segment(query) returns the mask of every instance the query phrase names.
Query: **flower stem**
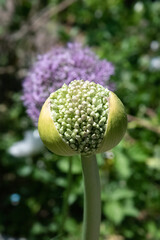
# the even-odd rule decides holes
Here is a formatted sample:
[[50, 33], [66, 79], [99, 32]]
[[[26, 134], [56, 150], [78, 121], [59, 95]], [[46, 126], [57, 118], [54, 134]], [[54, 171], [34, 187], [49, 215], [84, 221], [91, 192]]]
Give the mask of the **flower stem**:
[[67, 218], [69, 205], [68, 207], [68, 201], [71, 187], [72, 179], [72, 164], [73, 160], [72, 157], [68, 157], [70, 158], [66, 160], [69, 160], [68, 168], [67, 179], [67, 187], [64, 193], [63, 203], [62, 208], [62, 219], [61, 224], [59, 228], [59, 234], [60, 238], [64, 236], [63, 235], [65, 226], [65, 224]]
[[86, 156], [82, 155], [81, 158], [83, 174], [84, 182], [84, 208], [83, 227], [82, 240], [98, 240], [99, 238], [100, 227], [101, 215], [101, 209], [100, 188], [100, 184], [99, 173], [97, 164], [96, 157], [95, 155]]

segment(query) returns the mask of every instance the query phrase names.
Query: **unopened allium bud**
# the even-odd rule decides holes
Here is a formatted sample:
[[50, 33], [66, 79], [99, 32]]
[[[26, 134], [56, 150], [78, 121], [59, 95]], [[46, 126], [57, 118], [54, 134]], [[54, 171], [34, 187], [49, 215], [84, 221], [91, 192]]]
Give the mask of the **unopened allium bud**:
[[102, 86], [93, 82], [78, 80], [73, 80], [68, 86], [65, 84], [58, 90], [52, 93], [43, 105], [40, 115], [38, 125], [40, 136], [45, 145], [53, 152], [59, 155], [67, 156], [77, 154], [92, 154], [107, 151], [117, 145], [122, 138], [126, 130], [127, 121], [124, 106], [115, 94]]

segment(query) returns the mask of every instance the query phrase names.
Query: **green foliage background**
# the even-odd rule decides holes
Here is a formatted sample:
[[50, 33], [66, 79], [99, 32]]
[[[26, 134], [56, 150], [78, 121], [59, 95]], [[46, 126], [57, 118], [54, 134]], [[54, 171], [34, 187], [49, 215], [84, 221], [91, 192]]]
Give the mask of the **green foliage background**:
[[[45, 1], [33, 0], [4, 1], [0, 0], [0, 19], [2, 23], [0, 27], [0, 102], [0, 143], [0, 233], [7, 236], [24, 237], [30, 240], [46, 240], [57, 239], [76, 240], [80, 239], [83, 208], [83, 190], [80, 161], [77, 156], [72, 159], [51, 154], [47, 149], [37, 155], [20, 158], [15, 158], [8, 153], [8, 148], [14, 143], [22, 139], [25, 131], [34, 128], [27, 115], [20, 99], [22, 82], [29, 68], [32, 64], [37, 54], [45, 52], [55, 45], [63, 45], [69, 41], [78, 41], [90, 46], [99, 56], [113, 62], [116, 68], [116, 74], [111, 78], [117, 87], [116, 92], [126, 107], [129, 119], [128, 130], [123, 141], [108, 154], [98, 155], [98, 162], [100, 170], [102, 193], [102, 212], [101, 239], [116, 240], [160, 240], [160, 234], [160, 110], [160, 5], [160, 1], [98, 0], [71, 1], [49, 0]], [[21, 197], [18, 205], [14, 206], [10, 200], [12, 193], [18, 193]], [[159, 66], [154, 64], [155, 59], [159, 61]], [[72, 175], [68, 174], [68, 169], [72, 169]], [[57, 10], [48, 14], [52, 9]], [[69, 181], [69, 190], [66, 189]]]

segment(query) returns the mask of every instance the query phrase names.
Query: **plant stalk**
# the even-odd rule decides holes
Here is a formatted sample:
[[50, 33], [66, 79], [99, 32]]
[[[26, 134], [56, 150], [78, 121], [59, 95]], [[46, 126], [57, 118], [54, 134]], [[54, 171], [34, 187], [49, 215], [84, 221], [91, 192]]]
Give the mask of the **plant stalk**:
[[69, 196], [71, 188], [72, 178], [72, 164], [73, 160], [72, 157], [69, 157], [68, 167], [67, 180], [67, 187], [64, 193], [63, 203], [62, 208], [62, 219], [61, 224], [59, 228], [59, 233], [60, 239], [63, 238], [64, 228], [65, 228], [65, 224], [68, 214], [68, 208], [69, 208], [68, 204]]
[[96, 155], [84, 156], [83, 154], [81, 157], [82, 167], [84, 182], [84, 208], [83, 225], [82, 240], [98, 240], [99, 238], [100, 229], [101, 213], [101, 208], [100, 187], [100, 183], [98, 167], [96, 159]]

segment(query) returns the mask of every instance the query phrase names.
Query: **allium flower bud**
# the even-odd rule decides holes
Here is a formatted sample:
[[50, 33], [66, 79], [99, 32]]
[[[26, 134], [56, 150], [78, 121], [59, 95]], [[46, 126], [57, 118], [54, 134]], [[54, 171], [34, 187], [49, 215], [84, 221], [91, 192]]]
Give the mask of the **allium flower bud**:
[[65, 156], [69, 156], [77, 154], [88, 155], [107, 151], [117, 145], [122, 138], [126, 130], [127, 120], [125, 110], [123, 104], [115, 94], [102, 86], [93, 82], [80, 80], [76, 80], [71, 82], [68, 86], [65, 84], [58, 90], [52, 93], [43, 105], [40, 115], [38, 125], [38, 129], [42, 140], [49, 150], [59, 155]]

